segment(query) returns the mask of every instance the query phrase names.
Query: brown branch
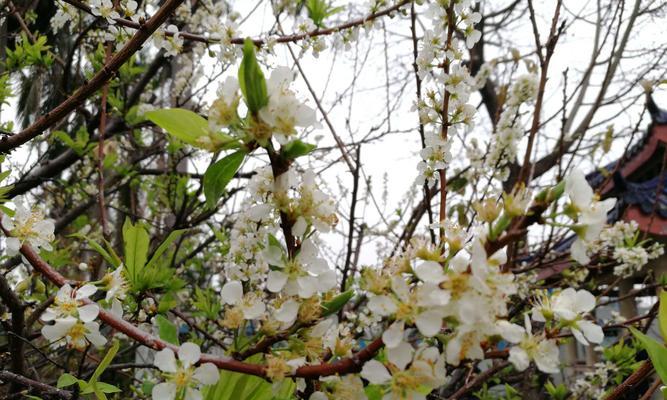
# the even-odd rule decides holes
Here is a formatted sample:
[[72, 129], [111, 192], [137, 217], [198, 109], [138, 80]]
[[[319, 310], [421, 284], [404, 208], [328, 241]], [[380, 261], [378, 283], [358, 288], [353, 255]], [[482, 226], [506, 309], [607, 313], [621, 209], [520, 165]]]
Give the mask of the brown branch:
[[103, 86], [133, 54], [137, 52], [145, 42], [184, 0], [166, 0], [157, 12], [147, 21], [141, 25], [133, 37], [111, 59], [88, 83], [81, 87], [72, 95], [54, 109], [40, 117], [37, 121], [17, 134], [0, 138], [0, 153], [6, 153], [38, 136], [55, 123], [66, 116]]
[[473, 389], [482, 384], [504, 368], [509, 365], [509, 362], [503, 361], [489, 368], [483, 372], [479, 374], [472, 380], [466, 384], [447, 399], [450, 400], [455, 400], [460, 398], [468, 392]]
[[540, 61], [540, 67], [541, 73], [531, 127], [522, 166], [516, 182], [527, 184], [531, 173], [532, 165], [530, 159], [535, 139], [540, 126], [540, 121], [546, 84], [548, 77], [548, 69], [551, 58], [555, 50], [556, 44], [561, 33], [564, 28], [564, 24], [557, 28], [562, 0], [557, 1], [556, 6], [552, 20], [550, 32], [546, 45], [546, 54], [543, 55], [534, 11], [532, 1], [528, 0], [528, 6], [530, 13], [530, 17], [533, 28], [537, 54]]
[[647, 359], [644, 363], [623, 382], [612, 391], [604, 400], [619, 400], [623, 398], [626, 391], [630, 390], [640, 383], [642, 381], [653, 371], [653, 367], [651, 361]]
[[73, 396], [72, 392], [56, 388], [47, 384], [30, 379], [24, 376], [7, 371], [0, 371], [0, 380], [13, 382], [27, 387], [50, 396], [56, 396], [62, 399], [72, 399]]
[[[371, 359], [383, 345], [382, 338], [377, 338], [367, 346], [352, 356], [334, 362], [303, 366], [297, 369], [292, 377], [313, 378], [360, 371], [362, 364]], [[98, 318], [114, 329], [122, 333], [147, 347], [157, 350], [168, 348], [177, 351], [178, 347], [155, 337], [129, 322], [101, 308]], [[266, 373], [263, 365], [241, 362], [228, 357], [203, 354], [199, 361], [203, 363], [212, 363], [221, 369], [233, 371], [256, 376], [265, 377]], [[46, 277], [53, 283], [59, 286], [67, 283], [67, 279], [58, 273], [47, 263], [28, 245], [24, 244], [21, 248], [21, 252], [28, 262], [39, 272]]]
[[[412, 0], [402, 0], [394, 5], [383, 10], [327, 29], [319, 29], [304, 33], [298, 33], [280, 36], [276, 38], [275, 42], [282, 43], [296, 42], [307, 38], [328, 35], [344, 30], [356, 27], [373, 20], [390, 14], [396, 11], [405, 5], [412, 2]], [[178, 36], [186, 40], [212, 44], [219, 43], [220, 39], [187, 32], [178, 32]], [[91, 15], [93, 15], [90, 7], [78, 0], [61, 0]], [[130, 20], [122, 18], [113, 19], [118, 25], [134, 29], [140, 29], [140, 24]], [[229, 43], [239, 45], [244, 43], [245, 38], [232, 38]], [[262, 39], [252, 39], [256, 46], [262, 46], [266, 41]], [[168, 36], [174, 36], [173, 32], [164, 32]]]

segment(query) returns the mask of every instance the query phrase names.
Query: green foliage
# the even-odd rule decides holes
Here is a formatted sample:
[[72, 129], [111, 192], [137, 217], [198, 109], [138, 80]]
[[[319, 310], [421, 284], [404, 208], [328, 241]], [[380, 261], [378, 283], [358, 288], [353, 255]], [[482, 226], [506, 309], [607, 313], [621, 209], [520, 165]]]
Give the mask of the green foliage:
[[119, 341], [114, 341], [112, 346], [98, 366], [89, 380], [87, 381], [77, 378], [69, 373], [65, 373], [60, 376], [57, 382], [56, 387], [61, 388], [77, 384], [79, 384], [80, 394], [84, 395], [89, 394], [94, 394], [95, 398], [99, 400], [107, 400], [106, 394], [113, 393], [117, 393], [121, 391], [120, 389], [113, 385], [99, 381], [100, 376], [109, 365], [119, 350]]
[[208, 207], [213, 208], [224, 193], [226, 187], [240, 167], [246, 155], [246, 151], [240, 150], [227, 156], [210, 166], [206, 171], [203, 178], [204, 193]]
[[481, 389], [473, 394], [477, 399], [482, 400], [521, 400], [522, 398], [517, 390], [508, 384], [503, 384], [504, 394], [499, 393], [499, 390], [491, 390], [486, 382]]
[[43, 35], [38, 35], [33, 43], [29, 40], [25, 33], [21, 33], [21, 40], [16, 42], [14, 50], [7, 48], [7, 59], [6, 63], [8, 70], [23, 68], [33, 66], [48, 67], [52, 65], [54, 59], [53, 54], [49, 51], [50, 47], [47, 43], [47, 37]]
[[305, 4], [308, 12], [309, 17], [318, 28], [324, 28], [324, 20], [329, 17], [345, 9], [342, 7], [334, 7], [326, 0], [306, 0]]
[[180, 279], [174, 277], [174, 272], [169, 266], [158, 263], [161, 257], [167, 249], [182, 233], [182, 231], [173, 231], [158, 248], [153, 255], [150, 260], [148, 259], [149, 251], [149, 235], [146, 229], [140, 223], [134, 224], [127, 218], [123, 226], [123, 233], [125, 265], [127, 278], [133, 291], [138, 292], [149, 289], [162, 288], [168, 291], [174, 289], [181, 287], [183, 283]]
[[637, 351], [636, 347], [622, 340], [615, 345], [606, 347], [603, 350], [603, 355], [604, 359], [614, 364], [616, 368], [614, 375], [610, 380], [617, 385], [621, 383], [625, 378], [637, 369], [640, 363], [635, 361], [635, 358]]
[[76, 132], [74, 138], [70, 137], [66, 132], [62, 131], [54, 131], [52, 134], [59, 140], [74, 151], [80, 156], [81, 156], [87, 153], [96, 146], [90, 142], [90, 137], [88, 132], [85, 127], [86, 126], [81, 126]]
[[546, 381], [545, 388], [548, 394], [550, 399], [555, 400], [566, 400], [568, 396], [568, 391], [567, 387], [563, 384], [554, 385], [551, 381]]
[[148, 112], [145, 114], [146, 118], [165, 130], [171, 135], [188, 144], [198, 148], [214, 151], [231, 148], [238, 147], [238, 142], [230, 136], [222, 133], [211, 133], [207, 120], [195, 113], [189, 110], [178, 108], [171, 109], [161, 109]]
[[70, 235], [70, 237], [79, 239], [83, 241], [87, 241], [91, 248], [103, 257], [105, 261], [111, 265], [116, 268], [122, 264], [122, 260], [120, 258], [115, 252], [113, 248], [109, 242], [103, 239], [105, 247], [103, 246], [93, 239], [85, 235], [78, 233]]
[[[216, 385], [208, 387], [203, 390], [203, 396], [204, 400], [281, 400], [294, 399], [294, 393], [297, 385], [290, 379], [285, 379], [274, 389], [272, 384], [261, 378], [254, 376], [228, 371], [221, 371], [219, 380]], [[257, 362], [258, 358], [252, 358], [248, 361]]]
[[216, 293], [209, 289], [203, 290], [198, 287], [195, 287], [195, 292], [193, 302], [193, 306], [199, 311], [197, 314], [213, 320], [217, 319], [219, 317], [222, 306]]
[[255, 52], [255, 45], [251, 39], [246, 38], [244, 43], [243, 52], [243, 58], [238, 71], [238, 81], [246, 104], [251, 114], [255, 114], [268, 103], [268, 97], [265, 77], [258, 63]]
[[667, 386], [667, 347], [665, 347], [664, 342], [667, 332], [667, 293], [661, 290], [659, 298], [659, 307], [658, 318], [659, 326], [663, 339], [663, 343], [660, 342], [648, 336], [634, 328], [630, 327], [632, 333], [638, 341], [641, 346], [646, 350], [649, 356], [655, 370], [659, 376], [663, 384]]
[[667, 292], [662, 290], [659, 296], [659, 306], [658, 317], [659, 327], [663, 340], [663, 341], [667, 341]]
[[657, 373], [664, 384], [667, 383], [667, 349], [663, 344], [630, 326], [630, 330], [642, 347], [646, 350]]
[[157, 315], [155, 319], [158, 327], [159, 337], [163, 340], [167, 342], [175, 345], [179, 345], [178, 330], [177, 326], [161, 315]]
[[288, 143], [281, 148], [281, 152], [283, 156], [287, 159], [293, 160], [298, 157], [306, 155], [313, 151], [317, 146], [313, 144], [306, 143], [298, 139], [296, 139]]
[[3, 105], [9, 105], [8, 99], [13, 96], [13, 94], [10, 79], [10, 75], [7, 73], [0, 75], [0, 107]]
[[322, 317], [326, 317], [335, 313], [342, 309], [347, 302], [354, 296], [354, 290], [348, 290], [335, 297], [331, 300], [322, 304], [323, 311], [322, 313]]

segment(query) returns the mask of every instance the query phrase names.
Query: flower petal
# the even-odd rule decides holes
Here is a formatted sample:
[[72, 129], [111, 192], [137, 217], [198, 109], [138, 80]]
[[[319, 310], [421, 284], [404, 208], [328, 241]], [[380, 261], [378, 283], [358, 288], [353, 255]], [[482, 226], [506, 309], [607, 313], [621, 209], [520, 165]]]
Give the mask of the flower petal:
[[164, 372], [173, 373], [177, 372], [177, 366], [174, 352], [170, 348], [165, 348], [155, 354], [154, 360], [153, 364], [157, 367]]
[[586, 338], [588, 342], [599, 344], [604, 340], [604, 333], [601, 327], [588, 320], [583, 320], [578, 323], [579, 330], [580, 329]]
[[176, 393], [177, 388], [175, 384], [170, 382], [164, 382], [158, 384], [154, 386], [151, 393], [153, 400], [171, 400], [175, 399]]
[[97, 288], [95, 285], [91, 284], [87, 284], [77, 289], [75, 297], [78, 301], [79, 300], [89, 297], [92, 295], [97, 292]]
[[389, 328], [382, 333], [382, 339], [384, 343], [387, 348], [393, 348], [397, 346], [401, 343], [403, 339], [404, 327], [404, 321], [395, 321]]
[[279, 271], [271, 270], [273, 271], [269, 271], [267, 279], [267, 289], [271, 292], [275, 293], [280, 292], [285, 285], [287, 281], [288, 277], [287, 275]]
[[421, 333], [426, 337], [431, 337], [437, 334], [440, 330], [442, 326], [442, 322], [443, 316], [441, 312], [437, 310], [428, 310], [421, 313], [417, 316], [415, 320], [415, 324]]
[[443, 270], [442, 266], [438, 263], [434, 261], [424, 261], [415, 267], [415, 273], [420, 280], [427, 282], [436, 284], [444, 281], [446, 277]]
[[283, 303], [280, 308], [276, 310], [274, 316], [277, 321], [285, 323], [291, 323], [296, 319], [298, 312], [299, 307], [299, 303], [294, 300], [290, 299]]
[[243, 296], [243, 288], [241, 282], [237, 281], [228, 281], [223, 287], [221, 291], [221, 297], [223, 301], [227, 304], [238, 304], [241, 300]]
[[383, 364], [378, 361], [373, 359], [374, 360], [370, 360], [364, 364], [360, 373], [361, 376], [368, 381], [373, 384], [382, 384], [387, 382], [391, 380], [391, 376], [386, 368]]
[[378, 295], [380, 296], [375, 296], [369, 299], [367, 306], [370, 311], [379, 316], [386, 316], [394, 313], [398, 309], [395, 303], [389, 296], [383, 295]]
[[84, 322], [89, 322], [94, 320], [98, 316], [99, 312], [99, 305], [92, 303], [94, 304], [88, 304], [77, 308], [78, 313], [79, 315], [79, 319]]
[[195, 370], [193, 376], [200, 382], [205, 385], [210, 385], [214, 384], [218, 381], [219, 377], [219, 373], [217, 368], [214, 364], [210, 363], [204, 363]]
[[190, 342], [186, 342], [179, 347], [178, 354], [178, 358], [185, 367], [188, 367], [198, 362], [201, 356], [201, 352], [200, 348], [197, 344]]
[[401, 370], [404, 370], [407, 364], [411, 362], [413, 357], [414, 351], [413, 347], [407, 342], [401, 341], [396, 347], [387, 349], [387, 357], [390, 362], [395, 365]]

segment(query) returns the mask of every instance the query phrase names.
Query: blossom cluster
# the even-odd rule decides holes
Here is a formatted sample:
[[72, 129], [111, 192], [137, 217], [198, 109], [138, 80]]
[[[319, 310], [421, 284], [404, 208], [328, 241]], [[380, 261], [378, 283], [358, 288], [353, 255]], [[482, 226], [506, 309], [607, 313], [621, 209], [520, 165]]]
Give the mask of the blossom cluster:
[[[441, 4], [431, 4], [425, 14], [432, 24], [431, 29], [425, 29], [424, 38], [416, 60], [419, 76], [425, 83], [424, 97], [418, 101], [417, 108], [421, 123], [425, 127], [424, 146], [420, 153], [422, 159], [417, 166], [419, 173], [417, 184], [427, 182], [430, 186], [439, 180], [439, 171], [445, 168], [451, 161], [451, 143], [447, 136], [453, 136], [458, 132], [465, 133], [473, 127], [476, 108], [468, 103], [471, 93], [483, 86], [489, 75], [489, 67], [480, 70], [479, 79], [472, 77], [463, 60], [463, 51], [465, 47], [471, 48], [482, 36], [473, 26], [481, 20], [481, 14], [472, 10], [472, 1], [457, 1], [452, 3], [453, 13]], [[453, 32], [460, 32], [465, 40], [463, 44]], [[433, 68], [440, 66], [444, 68]]]

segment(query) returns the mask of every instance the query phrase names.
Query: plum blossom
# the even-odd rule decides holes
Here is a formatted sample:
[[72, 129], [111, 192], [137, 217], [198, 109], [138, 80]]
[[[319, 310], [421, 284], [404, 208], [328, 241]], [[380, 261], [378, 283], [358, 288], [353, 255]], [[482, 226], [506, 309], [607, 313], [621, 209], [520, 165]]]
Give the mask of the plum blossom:
[[586, 242], [593, 240], [601, 233], [607, 222], [607, 213], [616, 205], [616, 198], [611, 198], [599, 201], [587, 181], [583, 173], [578, 169], [574, 169], [565, 180], [565, 192], [569, 197], [572, 210], [576, 215], [576, 225], [574, 229], [578, 237], [571, 247], [571, 257], [581, 264], [589, 264], [590, 258], [587, 253]]
[[260, 318], [264, 313], [266, 309], [266, 306], [260, 297], [255, 293], [249, 292], [244, 295], [241, 282], [237, 281], [230, 281], [224, 285], [221, 291], [221, 297], [224, 303], [239, 307], [242, 312], [244, 319], [249, 320]]
[[319, 292], [325, 292], [333, 288], [336, 283], [336, 275], [324, 259], [318, 256], [318, 251], [311, 239], [306, 239], [302, 244], [299, 252], [293, 260], [287, 259], [280, 248], [269, 245], [264, 252], [264, 257], [270, 265], [277, 267], [277, 269], [269, 271], [266, 284], [269, 291], [275, 293], [283, 291], [289, 295], [297, 295], [302, 298], [309, 298]]
[[388, 349], [386, 353], [388, 362], [386, 365], [375, 359], [366, 362], [362, 368], [360, 375], [371, 383], [384, 386], [388, 389], [384, 399], [426, 399], [426, 395], [422, 391], [422, 387], [434, 388], [444, 384], [446, 373], [444, 362], [444, 358], [435, 347], [421, 347], [416, 352], [408, 342], [400, 342], [396, 347]]
[[[437, 287], [437, 281], [420, 286], [418, 290], [411, 291], [404, 278], [400, 276], [394, 276], [391, 281], [392, 294], [375, 295], [368, 300], [368, 310], [379, 316], [395, 316], [395, 321], [382, 335], [383, 341], [389, 349], [399, 345], [403, 337], [404, 328], [406, 323], [415, 325], [422, 335], [431, 337], [438, 333], [442, 325], [442, 320], [445, 314], [441, 307], [449, 301], [449, 294]], [[439, 264], [428, 261], [417, 267], [421, 276], [434, 276], [438, 273], [433, 271], [435, 263], [439, 269], [443, 269]]]
[[587, 345], [590, 343], [601, 343], [604, 338], [604, 334], [601, 327], [583, 317], [595, 308], [596, 301], [594, 296], [589, 292], [585, 290], [576, 290], [571, 287], [557, 293], [550, 298], [542, 296], [533, 311], [532, 318], [536, 321], [543, 322], [554, 319], [560, 322], [562, 326], [570, 329], [574, 337], [582, 344]]
[[14, 218], [10, 218], [6, 213], [2, 217], [2, 224], [5, 229], [9, 231], [10, 237], [6, 237], [7, 255], [12, 256], [18, 254], [20, 249], [23, 244], [28, 244], [36, 250], [43, 249], [48, 251], [52, 250], [51, 243], [54, 239], [54, 231], [55, 227], [53, 219], [45, 219], [43, 213], [36, 209], [31, 210], [25, 204], [23, 198], [18, 198], [14, 200], [15, 210]]
[[316, 117], [315, 110], [304, 104], [298, 100], [295, 94], [289, 87], [293, 79], [293, 72], [287, 67], [278, 67], [271, 72], [271, 76], [267, 81], [267, 90], [269, 97], [269, 103], [259, 111], [259, 116], [264, 122], [272, 127], [275, 136], [279, 143], [283, 144], [287, 142], [289, 137], [296, 133], [296, 127], [309, 127], [315, 125], [316, 121]]
[[517, 345], [510, 348], [509, 360], [519, 372], [526, 369], [531, 361], [534, 361], [540, 371], [547, 373], [559, 373], [559, 350], [556, 340], [546, 338], [542, 335], [534, 336], [532, 332], [532, 327], [529, 316], [525, 313], [524, 318], [525, 328], [502, 320], [499, 324], [504, 328], [500, 331], [504, 339]]
[[69, 346], [81, 350], [85, 348], [89, 342], [96, 346], [103, 346], [107, 341], [99, 332], [99, 324], [94, 321], [100, 312], [97, 304], [88, 302], [88, 298], [98, 290], [93, 284], [87, 284], [77, 289], [73, 289], [69, 284], [65, 284], [59, 290], [54, 299], [54, 303], [42, 314], [41, 319], [46, 322], [54, 321], [53, 325], [44, 325], [41, 330], [43, 337], [52, 342], [65, 338]]
[[218, 369], [213, 363], [204, 363], [197, 367], [194, 366], [201, 359], [201, 351], [198, 345], [192, 342], [188, 342], [181, 345], [178, 350], [178, 360], [171, 348], [165, 348], [155, 354], [154, 365], [159, 368], [166, 380], [154, 386], [152, 390], [152, 398], [155, 400], [173, 400], [177, 398], [182, 398], [183, 394], [185, 399], [190, 400], [201, 399], [202, 395], [199, 389], [202, 386], [215, 384], [219, 378]]

